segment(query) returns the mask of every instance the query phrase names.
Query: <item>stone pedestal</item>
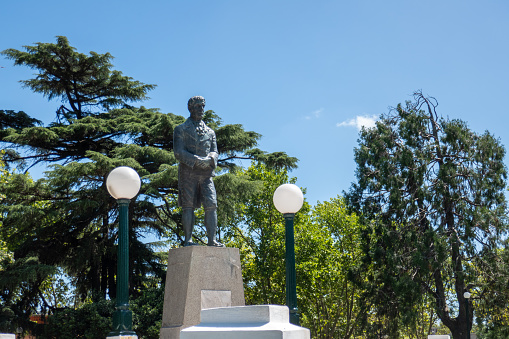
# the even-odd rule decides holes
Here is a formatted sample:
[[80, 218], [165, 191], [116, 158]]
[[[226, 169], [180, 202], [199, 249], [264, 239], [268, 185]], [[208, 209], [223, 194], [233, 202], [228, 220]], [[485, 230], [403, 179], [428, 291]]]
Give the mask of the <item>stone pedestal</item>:
[[170, 250], [168, 256], [168, 263], [163, 312], [162, 327], [160, 333], [160, 339], [180, 339], [180, 330], [200, 323], [200, 310], [217, 307], [241, 306], [245, 304], [239, 250], [235, 248], [218, 248], [203, 246], [190, 246]]
[[269, 305], [257, 305], [255, 306], [248, 306], [221, 308], [207, 309], [201, 311], [201, 321], [199, 325], [193, 326], [182, 330], [180, 339], [310, 339], [310, 332], [308, 329], [294, 325], [289, 322], [289, 310], [287, 306]]
[[0, 339], [15, 339], [15, 334], [1, 333], [0, 334]]
[[450, 336], [448, 335], [428, 335], [428, 339], [450, 339]]

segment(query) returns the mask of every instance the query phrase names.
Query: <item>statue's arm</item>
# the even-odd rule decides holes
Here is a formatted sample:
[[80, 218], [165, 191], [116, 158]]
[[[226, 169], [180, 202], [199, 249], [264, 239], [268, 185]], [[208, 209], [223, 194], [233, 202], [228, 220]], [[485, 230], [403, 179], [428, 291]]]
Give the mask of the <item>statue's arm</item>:
[[210, 152], [209, 151], [208, 157], [210, 157], [211, 158], [213, 162], [213, 167], [211, 168], [215, 168], [217, 167], [218, 157], [218, 152], [216, 138], [215, 134], [212, 130], [212, 140]]
[[184, 146], [184, 134], [182, 128], [177, 127], [174, 131], [174, 154], [178, 161], [192, 168], [196, 165], [198, 158], [197, 156], [187, 151]]

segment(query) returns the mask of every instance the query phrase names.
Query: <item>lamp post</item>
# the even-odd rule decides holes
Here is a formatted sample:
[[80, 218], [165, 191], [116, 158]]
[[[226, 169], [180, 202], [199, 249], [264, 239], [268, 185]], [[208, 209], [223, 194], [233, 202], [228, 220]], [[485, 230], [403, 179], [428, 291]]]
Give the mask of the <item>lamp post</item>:
[[293, 224], [295, 213], [299, 211], [303, 204], [303, 194], [299, 187], [293, 184], [283, 184], [276, 189], [273, 196], [273, 201], [276, 208], [285, 217], [285, 231], [286, 263], [286, 302], [290, 312], [290, 323], [298, 326], [300, 325], [297, 304], [296, 281], [295, 258], [294, 228]]
[[129, 229], [128, 210], [130, 199], [136, 196], [139, 191], [141, 184], [140, 178], [135, 170], [129, 167], [123, 166], [114, 169], [110, 172], [106, 180], [106, 184], [109, 194], [116, 199], [119, 206], [119, 221], [117, 263], [116, 292], [116, 304], [113, 316], [113, 328], [108, 337], [120, 338], [123, 336], [130, 336], [136, 338], [135, 332], [132, 329], [132, 313], [129, 309], [129, 290], [128, 286], [129, 276], [129, 238], [128, 233]]
[[470, 339], [469, 319], [469, 300], [471, 296], [471, 293], [465, 291], [463, 295], [466, 300], [466, 320], [467, 326], [467, 339]]

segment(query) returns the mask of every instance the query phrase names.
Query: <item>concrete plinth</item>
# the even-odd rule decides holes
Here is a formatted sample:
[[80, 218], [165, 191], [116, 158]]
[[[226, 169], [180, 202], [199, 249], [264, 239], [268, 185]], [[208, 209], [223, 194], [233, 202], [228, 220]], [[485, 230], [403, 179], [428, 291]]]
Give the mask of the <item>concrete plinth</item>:
[[239, 250], [235, 248], [218, 248], [203, 246], [190, 246], [170, 250], [168, 256], [168, 264], [163, 312], [162, 327], [160, 333], [160, 339], [180, 339], [180, 330], [200, 323], [200, 310], [217, 307], [241, 306], [245, 304]]
[[428, 339], [450, 339], [450, 336], [448, 335], [428, 335]]
[[15, 334], [0, 333], [0, 339], [15, 339]]
[[200, 324], [182, 330], [180, 338], [183, 339], [291, 339], [310, 339], [310, 332], [308, 329], [294, 325], [289, 323], [289, 310], [287, 306], [269, 305], [257, 305], [255, 306], [249, 306], [222, 308], [207, 309], [201, 311], [201, 320]]

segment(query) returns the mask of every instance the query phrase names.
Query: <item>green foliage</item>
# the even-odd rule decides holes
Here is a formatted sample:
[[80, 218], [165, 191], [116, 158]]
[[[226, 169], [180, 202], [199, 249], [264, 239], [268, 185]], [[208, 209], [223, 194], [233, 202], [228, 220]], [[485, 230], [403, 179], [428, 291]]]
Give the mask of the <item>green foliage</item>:
[[30, 257], [13, 260], [4, 260], [0, 272], [0, 332], [13, 332], [18, 326], [27, 329], [34, 329], [34, 324], [29, 321], [29, 317], [34, 309], [38, 306], [39, 291], [42, 284], [48, 277], [54, 274], [55, 270], [53, 266], [43, 264], [35, 257]]
[[490, 324], [485, 327], [479, 332], [478, 337], [478, 338], [489, 339], [504, 339], [509, 337], [509, 327], [507, 324], [502, 326], [498, 323], [496, 324]]
[[478, 298], [474, 299], [474, 307], [476, 315], [477, 325], [483, 338], [505, 338], [509, 336], [509, 291], [508, 287], [509, 265], [509, 249], [507, 239], [503, 248], [498, 250], [496, 256], [490, 261], [486, 263], [489, 269], [493, 272], [491, 276], [484, 275], [481, 279], [486, 287], [483, 291], [482, 298]]
[[38, 338], [47, 339], [61, 339], [84, 338], [88, 339], [105, 338], [111, 330], [112, 326], [112, 317], [114, 309], [114, 301], [101, 300], [93, 303], [87, 303], [77, 309], [66, 309], [58, 311], [54, 314], [48, 317], [46, 326], [44, 326], [43, 333], [38, 336]]
[[[181, 210], [177, 205], [178, 166], [173, 153], [173, 129], [187, 118], [158, 110], [129, 106], [133, 102], [146, 99], [146, 93], [155, 86], [141, 83], [112, 69], [111, 55], [92, 52], [88, 55], [76, 52], [65, 37], [57, 37], [57, 43], [38, 43], [33, 46], [25, 46], [25, 51], [10, 49], [1, 52], [17, 65], [29, 66], [38, 72], [35, 78], [22, 82], [26, 87], [51, 99], [60, 98], [63, 104], [56, 111], [56, 121], [46, 126], [26, 113], [7, 110], [0, 110], [0, 141], [5, 151], [4, 159], [9, 167], [27, 171], [34, 165], [47, 165], [44, 177], [35, 181], [26, 175], [15, 174], [0, 182], [0, 191], [4, 196], [0, 205], [1, 222], [0, 237], [15, 260], [14, 265], [26, 265], [31, 258], [40, 265], [36, 281], [18, 278], [17, 285], [29, 284], [31, 288], [20, 290], [15, 296], [24, 302], [24, 308], [15, 315], [27, 320], [30, 312], [55, 313], [60, 304], [44, 301], [44, 295], [58, 280], [50, 275], [58, 269], [68, 276], [82, 302], [115, 298], [116, 250], [118, 214], [116, 201], [106, 192], [105, 181], [108, 173], [117, 166], [129, 166], [135, 169], [143, 180], [140, 193], [129, 206], [130, 294], [134, 299], [144, 294], [147, 288], [159, 288], [164, 277], [164, 261], [151, 245], [141, 241], [146, 234], [162, 237], [172, 247], [182, 242]], [[245, 131], [241, 125], [223, 125], [217, 114], [209, 110], [204, 115], [204, 121], [216, 131], [219, 154], [217, 181], [219, 201], [223, 202], [219, 209], [221, 233], [226, 235], [232, 233], [228, 222], [237, 217], [237, 211], [223, 201], [250, 196], [256, 189], [257, 183], [234, 175], [238, 169], [237, 159], [259, 160], [284, 169], [295, 167], [297, 160], [282, 153], [269, 154], [255, 148], [260, 135], [251, 131]], [[14, 310], [19, 304], [11, 303]], [[0, 277], [0, 290], [4, 288]]]
[[71, 306], [76, 307], [80, 304], [78, 296], [76, 295], [74, 286], [70, 282], [70, 277], [60, 268], [58, 268], [53, 274], [43, 281], [40, 287], [41, 291], [40, 297], [42, 301], [49, 309], [56, 310]]
[[60, 98], [67, 103], [69, 107], [62, 105], [58, 110], [59, 117], [68, 120], [74, 118], [80, 119], [92, 113], [91, 107], [95, 106], [107, 110], [116, 107], [126, 106], [128, 102], [146, 99], [146, 93], [155, 87], [154, 85], [147, 85], [122, 75], [119, 71], [111, 70], [112, 66], [111, 61], [112, 57], [109, 53], [101, 54], [90, 52], [90, 56], [76, 52], [75, 48], [69, 45], [68, 39], [63, 36], [58, 36], [56, 44], [50, 43], [38, 43], [34, 46], [24, 46], [26, 52], [13, 49], [7, 49], [1, 53], [8, 58], [14, 60], [15, 65], [24, 65], [39, 71], [37, 78], [22, 81], [25, 87], [29, 88], [34, 92], [42, 94], [49, 99]]
[[300, 252], [300, 260], [297, 271], [299, 272], [301, 281], [300, 298], [300, 308], [303, 314], [302, 325], [311, 329], [312, 338], [353, 338], [357, 336], [363, 336], [363, 321], [366, 316], [366, 307], [359, 302], [360, 289], [349, 280], [348, 276], [353, 269], [358, 266], [361, 256], [361, 249], [359, 244], [360, 232], [360, 225], [357, 216], [349, 212], [343, 198], [337, 197], [323, 203], [319, 203], [313, 208], [310, 219], [298, 226], [297, 231], [301, 236], [297, 238], [298, 247]]
[[131, 301], [130, 308], [133, 313], [133, 329], [140, 339], [158, 339], [159, 337], [161, 327], [164, 298], [164, 284], [156, 288], [150, 288], [143, 290], [141, 295], [137, 298]]
[[24, 128], [31, 127], [42, 124], [42, 122], [36, 119], [30, 117], [29, 115], [22, 111], [16, 112], [12, 110], [0, 110], [0, 136], [3, 138], [7, 136], [11, 131], [20, 130]]
[[[439, 318], [451, 331], [454, 338], [464, 337], [467, 330], [466, 300], [462, 294], [469, 289], [474, 297], [484, 299], [486, 291], [493, 287], [488, 282], [500, 277], [491, 264], [507, 231], [504, 194], [506, 170], [503, 160], [505, 151], [500, 142], [487, 132], [481, 135], [471, 131], [463, 121], [437, 118], [435, 109], [437, 105], [433, 98], [426, 98], [419, 92], [414, 95], [415, 102], [407, 102], [406, 107], [400, 105], [379, 121], [375, 128], [362, 130], [355, 154], [357, 165], [357, 181], [348, 195], [350, 204], [362, 212], [367, 224], [361, 239], [364, 255], [362, 268], [357, 272], [358, 282], [366, 287], [364, 298], [374, 304], [373, 311], [380, 320], [386, 334], [396, 337], [400, 325], [408, 326], [418, 318], [417, 306], [425, 303], [425, 295], [433, 298], [435, 311]], [[453, 314], [447, 309], [450, 304], [458, 304], [457, 313]], [[473, 316], [470, 306], [469, 319], [471, 325]]]
[[[295, 179], [290, 180], [286, 170], [269, 170], [265, 165], [258, 163], [253, 163], [247, 170], [242, 172], [240, 176], [245, 176], [252, 181], [259, 182], [258, 190], [245, 201], [237, 201], [240, 219], [235, 220], [237, 224], [231, 225], [234, 229], [234, 237], [229, 245], [240, 248], [243, 271], [244, 291], [247, 304], [285, 304], [285, 271], [284, 260], [285, 256], [284, 225], [284, 220], [281, 214], [275, 208], [272, 201], [273, 193], [279, 185], [289, 182], [294, 182]], [[295, 223], [298, 223], [300, 213], [296, 217]]]
[[[100, 338], [105, 338], [111, 330], [113, 313], [115, 304], [115, 300], [98, 300], [98, 301], [85, 303], [77, 308], [61, 308], [47, 318], [47, 323], [43, 328], [38, 338], [46, 339], [87, 338], [93, 339]], [[130, 309], [133, 313], [133, 329], [140, 339], [158, 339], [161, 326], [162, 313], [164, 296], [164, 286], [157, 288], [150, 288], [144, 289], [138, 298], [131, 300]]]
[[[31, 312], [37, 305], [38, 291], [45, 280], [55, 272], [54, 267], [41, 263], [37, 257], [30, 257], [16, 258], [13, 252], [14, 245], [0, 237], [0, 332], [12, 332], [18, 327], [33, 328], [33, 324], [27, 320]], [[0, 161], [0, 185], [5, 185], [14, 180], [21, 180], [25, 182], [31, 182], [30, 176], [10, 173], [5, 168], [4, 163]], [[4, 190], [0, 197], [0, 201], [3, 205], [8, 200], [7, 194]], [[0, 222], [1, 230], [7, 229]], [[6, 154], [2, 150], [1, 154]]]
[[[348, 280], [349, 271], [359, 264], [361, 250], [359, 246], [360, 228], [357, 216], [348, 212], [343, 199], [335, 198], [327, 202], [319, 204], [311, 211], [307, 202], [296, 215], [294, 223], [295, 235], [298, 306], [301, 314], [301, 325], [310, 328], [313, 338], [352, 338], [357, 335], [362, 335], [362, 320], [365, 315], [362, 306], [356, 301], [360, 289]], [[289, 178], [287, 170], [270, 168], [262, 164], [254, 163], [246, 170], [237, 174], [259, 183], [258, 190], [246, 200], [236, 200], [233, 209], [238, 212], [229, 245], [240, 248], [243, 271], [244, 289], [247, 304], [286, 304], [285, 295], [285, 223], [283, 217], [274, 207], [272, 199], [274, 192], [279, 185], [290, 182], [295, 182], [295, 178]]]

